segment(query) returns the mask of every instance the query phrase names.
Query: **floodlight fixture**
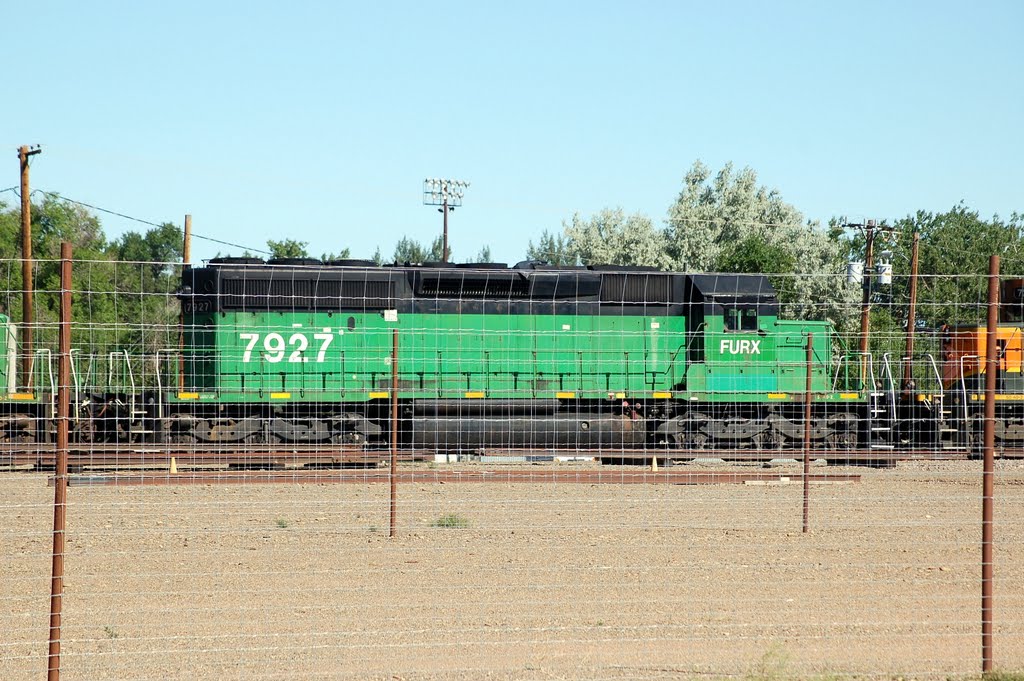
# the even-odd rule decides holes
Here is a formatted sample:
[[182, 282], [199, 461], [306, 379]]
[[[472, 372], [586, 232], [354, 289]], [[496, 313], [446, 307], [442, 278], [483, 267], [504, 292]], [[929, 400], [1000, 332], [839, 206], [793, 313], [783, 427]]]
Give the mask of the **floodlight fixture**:
[[439, 206], [438, 211], [443, 214], [443, 228], [442, 261], [447, 263], [449, 255], [448, 242], [448, 213], [456, 208], [461, 206], [465, 191], [470, 185], [468, 181], [434, 178], [426, 178], [423, 182], [423, 205]]

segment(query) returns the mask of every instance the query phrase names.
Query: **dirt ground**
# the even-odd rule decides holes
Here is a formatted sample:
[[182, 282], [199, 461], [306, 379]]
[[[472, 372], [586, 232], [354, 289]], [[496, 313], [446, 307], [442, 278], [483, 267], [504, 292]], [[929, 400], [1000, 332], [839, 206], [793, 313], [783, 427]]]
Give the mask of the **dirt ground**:
[[[801, 534], [801, 484], [741, 485], [419, 484], [400, 487], [397, 537], [389, 540], [387, 484], [70, 487], [62, 650], [62, 679], [462, 679], [608, 679], [811, 676], [836, 673], [914, 678], [975, 674], [980, 668], [980, 462], [903, 463], [895, 470], [815, 468], [864, 476], [859, 483], [813, 485], [810, 534]], [[0, 680], [40, 679], [45, 675], [53, 492], [43, 474], [5, 473], [0, 475]], [[1024, 462], [1002, 461], [997, 472], [995, 660], [1000, 669], [1024, 670]]]

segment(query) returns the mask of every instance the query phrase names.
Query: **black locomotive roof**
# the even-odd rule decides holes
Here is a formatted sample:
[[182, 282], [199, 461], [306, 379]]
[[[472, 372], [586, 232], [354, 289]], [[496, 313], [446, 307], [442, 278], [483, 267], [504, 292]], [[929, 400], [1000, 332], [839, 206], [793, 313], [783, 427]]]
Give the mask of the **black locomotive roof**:
[[257, 259], [211, 261], [209, 267], [186, 270], [183, 280], [183, 298], [205, 297], [204, 310], [285, 310], [376, 309], [395, 308], [439, 313], [450, 312], [518, 313], [551, 314], [680, 314], [683, 304], [731, 301], [774, 302], [776, 293], [765, 275], [731, 274], [686, 274], [660, 271], [654, 268], [608, 265], [563, 267], [528, 260], [509, 267], [501, 263], [435, 264], [377, 266], [355, 260], [326, 263], [308, 260], [293, 264], [265, 263]]
[[720, 299], [756, 299], [775, 298], [777, 293], [767, 277], [762, 274], [692, 274], [690, 278], [693, 290], [692, 298], [700, 297], [705, 300]]

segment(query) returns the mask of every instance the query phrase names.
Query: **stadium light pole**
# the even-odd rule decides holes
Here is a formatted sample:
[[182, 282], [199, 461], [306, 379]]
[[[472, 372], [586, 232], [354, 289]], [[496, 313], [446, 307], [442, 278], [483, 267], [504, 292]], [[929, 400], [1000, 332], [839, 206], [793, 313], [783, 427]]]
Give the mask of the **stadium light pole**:
[[471, 184], [467, 181], [432, 178], [426, 178], [423, 183], [423, 205], [439, 206], [438, 211], [443, 214], [442, 262], [447, 263], [449, 258], [448, 237], [448, 213], [461, 205], [465, 191]]

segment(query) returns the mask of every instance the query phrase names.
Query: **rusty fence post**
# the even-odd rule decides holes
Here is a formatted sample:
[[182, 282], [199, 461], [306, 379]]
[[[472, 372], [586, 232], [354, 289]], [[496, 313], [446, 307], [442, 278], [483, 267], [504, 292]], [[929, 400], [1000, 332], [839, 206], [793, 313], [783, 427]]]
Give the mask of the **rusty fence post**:
[[804, 400], [805, 401], [804, 412], [803, 465], [803, 501], [802, 532], [806, 534], [809, 530], [809, 469], [810, 463], [812, 404], [813, 397], [812, 390], [813, 356], [813, 334], [809, 333], [807, 337], [806, 358], [806, 380]]
[[999, 302], [999, 281], [1000, 257], [993, 254], [990, 258], [988, 281], [988, 305], [985, 366], [985, 391], [983, 437], [984, 446], [983, 457], [982, 555], [982, 671], [987, 674], [993, 670], [993, 588], [994, 472], [995, 410], [996, 377], [998, 356], [997, 329]]
[[396, 327], [393, 331], [393, 344], [391, 356], [392, 379], [391, 402], [391, 439], [389, 483], [390, 481], [390, 504], [389, 537], [395, 537], [397, 506], [397, 459], [398, 437], [398, 331]]
[[61, 245], [61, 281], [58, 368], [57, 421], [57, 438], [55, 456], [55, 464], [53, 522], [53, 540], [47, 681], [60, 681], [60, 657], [62, 602], [64, 581], [64, 557], [67, 497], [69, 408], [71, 308], [71, 278], [72, 252], [70, 243], [64, 241]]

